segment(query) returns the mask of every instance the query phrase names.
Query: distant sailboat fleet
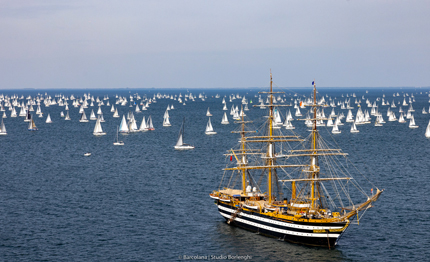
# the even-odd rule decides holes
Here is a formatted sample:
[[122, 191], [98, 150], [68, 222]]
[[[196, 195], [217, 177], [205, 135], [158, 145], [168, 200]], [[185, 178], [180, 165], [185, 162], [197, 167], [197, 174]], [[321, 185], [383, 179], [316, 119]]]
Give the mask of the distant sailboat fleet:
[[[0, 95], [0, 109], [2, 113], [2, 127], [0, 131], [1, 136], [7, 134], [5, 119], [21, 117], [28, 123], [28, 130], [33, 131], [39, 130], [35, 122], [36, 115], [40, 117], [46, 116], [45, 124], [56, 125], [58, 116], [67, 121], [72, 121], [71, 115], [77, 121], [84, 123], [96, 121], [93, 132], [94, 136], [102, 136], [109, 132], [109, 125], [106, 125], [108, 132], [103, 130], [102, 125], [106, 120], [103, 111], [110, 113], [107, 121], [120, 117], [118, 133], [123, 134], [151, 131], [155, 130], [152, 116], [148, 114], [136, 117], [147, 112], [159, 101], [163, 99], [169, 99], [173, 102], [168, 104], [161, 119], [157, 116], [155, 123], [162, 123], [162, 127], [171, 127], [175, 122], [175, 113], [172, 123], [171, 112], [175, 109], [174, 102], [183, 105], [194, 102], [198, 99], [205, 103], [208, 99], [219, 99], [221, 106], [217, 109], [212, 103], [211, 107], [206, 106], [199, 115], [208, 117], [204, 131], [205, 135], [216, 135], [220, 124], [225, 125], [230, 124], [228, 113], [234, 121], [238, 121], [249, 112], [253, 102], [245, 97], [237, 94], [209, 96], [203, 93], [196, 95], [189, 92], [176, 94], [164, 94], [158, 93], [149, 95], [132, 94], [125, 96], [115, 95], [113, 103], [110, 96], [96, 97], [88, 93], [79, 97], [75, 96], [39, 94], [35, 96]], [[318, 127], [324, 126], [331, 129], [331, 133], [342, 136], [346, 133], [360, 133], [361, 125], [372, 123], [375, 127], [382, 127], [388, 123], [408, 123], [408, 127], [412, 129], [420, 129], [419, 122], [423, 127], [422, 116], [429, 114], [430, 108], [415, 103], [415, 94], [406, 92], [401, 93], [395, 92], [392, 99], [388, 99], [385, 95], [371, 99], [367, 94], [358, 97], [355, 93], [343, 94], [339, 97], [322, 96], [318, 103], [317, 115], [319, 119], [316, 123]], [[286, 95], [275, 95], [274, 104], [293, 107], [281, 112], [281, 108], [274, 110], [273, 129], [296, 129], [295, 122], [304, 118], [307, 129], [311, 127], [312, 122], [307, 109], [312, 103], [309, 97], [293, 93], [289, 99]], [[253, 99], [261, 110], [267, 107], [267, 100], [260, 95], [254, 95]], [[61, 111], [43, 113], [48, 107], [61, 107]], [[79, 116], [73, 116], [73, 108], [79, 111]], [[426, 126], [425, 137], [430, 137], [430, 132]], [[348, 123], [349, 131], [341, 127]], [[428, 92], [424, 92], [429, 100], [430, 96]], [[416, 112], [414, 107], [423, 108]], [[126, 106], [128, 113], [122, 111]], [[88, 119], [85, 111], [90, 112]], [[217, 121], [211, 121], [214, 119], [222, 119]], [[195, 121], [189, 122], [194, 125]], [[381, 108], [386, 108], [386, 112]]]

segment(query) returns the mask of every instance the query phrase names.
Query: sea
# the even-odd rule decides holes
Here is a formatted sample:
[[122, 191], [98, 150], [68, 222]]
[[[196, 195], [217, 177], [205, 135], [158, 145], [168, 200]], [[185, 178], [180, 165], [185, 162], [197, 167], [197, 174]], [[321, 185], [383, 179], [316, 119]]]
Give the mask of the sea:
[[[229, 113], [233, 105], [241, 107], [241, 99], [229, 100], [232, 95], [246, 97], [250, 111], [246, 111], [247, 117], [256, 126], [261, 124], [268, 111], [252, 106], [258, 104], [258, 95], [269, 88], [216, 89], [184, 89], [0, 90], [0, 94], [23, 97], [49, 94], [52, 98], [89, 95], [105, 102], [101, 107], [105, 121], [101, 126], [107, 134], [98, 138], [92, 134], [96, 122], [79, 123], [79, 109], [69, 104], [71, 121], [66, 121], [59, 114], [64, 108], [57, 105], [42, 107], [43, 117], [33, 117], [39, 131], [27, 131], [28, 123], [21, 117], [11, 118], [7, 107], [4, 121], [8, 134], [0, 138], [0, 261], [7, 261], [220, 261], [427, 261], [430, 256], [430, 196], [430, 141], [424, 134], [430, 118], [430, 114], [422, 114], [422, 109], [429, 110], [429, 90], [422, 88], [320, 88], [318, 96], [339, 100], [351, 99], [354, 116], [357, 111], [355, 100], [361, 100], [362, 109], [370, 110], [364, 101], [376, 102], [386, 122], [382, 127], [375, 127], [373, 115], [371, 124], [356, 126], [361, 131], [355, 134], [349, 133], [350, 123], [340, 126], [341, 134], [330, 135], [331, 128], [320, 127], [348, 156], [352, 163], [358, 168], [380, 189], [385, 190], [373, 208], [369, 209], [358, 222], [351, 225], [339, 241], [336, 249], [310, 247], [288, 243], [230, 226], [219, 213], [209, 194], [218, 188], [229, 158], [224, 154], [238, 143], [238, 134], [231, 133], [238, 128]], [[134, 114], [139, 127], [143, 117], [152, 117], [155, 130], [118, 136], [125, 146], [113, 146], [121, 118], [113, 118], [104, 96], [117, 108], [121, 117], [135, 109], [134, 101], [124, 106], [116, 105], [116, 96], [153, 98], [156, 94], [177, 96], [191, 93], [197, 97], [195, 101], [187, 100], [184, 105], [170, 98], [161, 98], [150, 104], [147, 110]], [[397, 107], [391, 109], [399, 117], [399, 103], [413, 99], [414, 114], [418, 129], [408, 129], [408, 123], [389, 122], [386, 113], [389, 107], [380, 105], [383, 98], [390, 103], [394, 100]], [[281, 89], [285, 94], [279, 94], [288, 104], [297, 98], [310, 97], [313, 88]], [[184, 142], [195, 146], [195, 150], [181, 151], [173, 150], [184, 118]], [[294, 117], [295, 132], [305, 138], [308, 134], [305, 124]], [[212, 114], [211, 121], [216, 135], [209, 136], [204, 133], [208, 118], [206, 114], [208, 107]], [[171, 127], [162, 127], [163, 115], [168, 105], [174, 105], [174, 109], [169, 111]], [[220, 124], [224, 112], [228, 112], [229, 125]], [[88, 119], [92, 109], [97, 113], [98, 105], [85, 109]], [[222, 97], [226, 98], [228, 111], [223, 111]], [[44, 123], [49, 112], [53, 123]], [[290, 107], [280, 109], [283, 116]], [[329, 115], [331, 108], [326, 108], [324, 114]], [[405, 113], [409, 107], [402, 106]], [[88, 152], [92, 154], [88, 157], [83, 155]]]

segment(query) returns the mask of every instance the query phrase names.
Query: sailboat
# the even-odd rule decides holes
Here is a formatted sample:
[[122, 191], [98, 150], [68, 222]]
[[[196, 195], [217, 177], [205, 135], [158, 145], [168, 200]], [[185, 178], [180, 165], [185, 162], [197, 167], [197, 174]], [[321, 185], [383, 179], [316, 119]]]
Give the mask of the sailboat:
[[82, 112], [81, 116], [79, 120], [79, 122], [89, 122], [89, 120], [87, 118], [84, 110], [82, 110]]
[[412, 114], [410, 120], [409, 124], [409, 128], [414, 129], [420, 127], [415, 124], [414, 116]]
[[376, 118], [374, 126], [383, 126], [381, 121], [380, 118], [381, 120], [381, 115], [378, 115]]
[[0, 135], [7, 135], [7, 131], [4, 123], [3, 118], [2, 119], [0, 127]]
[[156, 130], [155, 129], [153, 126], [152, 120], [151, 116], [149, 116], [147, 122], [147, 130], [152, 131]]
[[11, 116], [12, 118], [17, 117], [17, 113], [15, 107], [13, 107], [11, 112]]
[[90, 120], [97, 120], [97, 116], [96, 118], [93, 108], [90, 115]]
[[211, 124], [210, 118], [210, 116], [205, 130], [205, 134], [208, 135], [213, 135], [218, 133], [216, 132], [215, 132]]
[[228, 124], [229, 124], [228, 118], [226, 113], [225, 111], [222, 119], [221, 124], [225, 124], [223, 125]]
[[103, 115], [104, 114], [100, 114], [99, 116], [100, 118], [100, 122], [105, 122]]
[[[357, 223], [363, 214], [379, 197], [383, 191], [376, 188], [377, 193], [373, 194], [373, 185], [366, 177], [360, 178], [360, 172], [353, 178], [348, 166], [340, 163], [345, 161], [346, 155], [341, 149], [321, 148], [328, 145], [317, 129], [317, 109], [319, 105], [316, 98], [317, 94], [315, 84], [313, 90], [313, 103], [307, 106], [313, 114], [311, 134], [304, 139], [296, 135], [284, 135], [281, 129], [272, 129], [274, 118], [274, 93], [272, 87], [272, 77], [270, 77], [270, 91], [266, 93], [269, 99], [269, 114], [263, 128], [257, 132], [252, 128], [247, 128], [246, 124], [250, 122], [243, 119], [237, 122], [242, 126], [236, 133], [240, 133], [239, 146], [229, 150], [227, 156], [230, 156], [222, 181], [219, 185], [218, 189], [209, 194], [213, 200], [221, 216], [225, 218], [227, 224], [238, 227], [283, 241], [306, 245], [334, 248], [353, 219], [357, 218]], [[283, 157], [277, 157], [280, 148], [283, 142], [286, 148], [290, 148], [287, 155]], [[286, 197], [281, 189], [282, 184], [291, 195]], [[350, 195], [350, 190], [355, 186], [359, 189]], [[358, 185], [359, 180], [370, 184]], [[296, 142], [300, 147], [291, 146]]]
[[65, 120], [71, 120], [70, 115], [69, 117], [69, 112], [68, 109], [65, 117]]
[[46, 119], [46, 123], [52, 123], [52, 122], [49, 112], [48, 115]]
[[194, 149], [195, 147], [191, 145], [183, 143], [184, 131], [185, 118], [184, 118], [182, 123], [178, 138], [176, 145], [175, 144], [174, 149], [179, 150], [187, 150]]
[[[426, 129], [425, 136], [428, 138], [430, 138], [430, 120], [429, 123]], [[2, 122], [2, 127], [3, 125], [3, 120]]]
[[30, 116], [31, 120], [30, 120], [28, 128], [29, 131], [37, 131], [38, 129], [35, 124], [34, 120], [31, 116], [30, 114]]
[[139, 131], [148, 131], [147, 128], [145, 117], [144, 115], [142, 121], [142, 122], [140, 126]]
[[285, 125], [284, 123], [285, 129], [290, 130], [296, 129], [295, 128], [292, 124], [290, 120], [287, 118], [286, 117]]
[[168, 127], [171, 126], [169, 119], [169, 117], [168, 110], [166, 109], [163, 119], [163, 125], [164, 127]]
[[359, 131], [356, 126], [355, 122], [353, 122], [353, 123], [350, 130], [351, 133], [358, 133]]
[[332, 133], [335, 134], [340, 134], [341, 132], [338, 127], [338, 126], [337, 122], [335, 122], [332, 129]]
[[124, 114], [123, 117], [119, 127], [119, 132], [121, 133], [125, 133], [125, 134], [129, 132], [129, 130]]
[[[31, 120], [31, 116], [30, 111], [24, 109], [24, 111], [26, 111], [24, 122], [30, 122]], [[20, 109], [23, 110], [23, 108]]]
[[400, 123], [406, 123], [406, 120], [404, 118], [403, 113], [401, 113], [398, 121]]
[[123, 141], [119, 141], [119, 135], [118, 137], [119, 130], [117, 125], [116, 141], [112, 144], [117, 145], [122, 145], [120, 146], [124, 145], [124, 142]]
[[207, 110], [206, 116], [212, 116], [212, 115], [209, 110], [209, 107]]
[[139, 131], [137, 127], [137, 123], [133, 115], [132, 117], [129, 121], [128, 124], [129, 132], [137, 132]]
[[98, 136], [106, 135], [106, 133], [102, 131], [101, 121], [100, 117], [99, 117], [96, 122], [93, 132], [93, 135]]
[[[114, 112], [113, 118], [114, 117], [115, 118], [119, 118], [120, 117], [118, 112], [117, 107]], [[113, 108], [113, 105], [112, 106]]]

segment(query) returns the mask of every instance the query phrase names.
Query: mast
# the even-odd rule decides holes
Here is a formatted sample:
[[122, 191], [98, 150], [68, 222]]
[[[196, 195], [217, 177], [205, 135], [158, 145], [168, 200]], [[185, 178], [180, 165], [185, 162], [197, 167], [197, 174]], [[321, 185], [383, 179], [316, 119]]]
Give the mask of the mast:
[[318, 176], [319, 171], [318, 173], [319, 168], [318, 166], [317, 145], [317, 113], [316, 92], [316, 88], [315, 79], [313, 82], [314, 86], [313, 113], [314, 113], [313, 117], [313, 121], [312, 140], [312, 153], [310, 166], [311, 176], [312, 181], [311, 182], [311, 208], [315, 210], [316, 182], [315, 180]]
[[270, 205], [273, 201], [272, 190], [272, 170], [271, 166], [273, 165], [273, 154], [272, 156], [273, 146], [273, 103], [272, 76], [271, 69], [270, 71], [270, 90], [269, 97], [270, 95], [269, 114], [269, 141], [267, 150], [266, 154], [267, 160], [266, 165], [269, 166], [268, 171], [268, 190], [269, 198], [268, 200]]
[[[244, 115], [242, 115], [240, 121], [235, 121], [235, 123], [240, 123], [241, 127], [240, 131], [232, 131], [232, 133], [240, 133], [241, 137], [239, 142], [240, 144], [240, 149], [235, 153], [233, 149], [229, 150], [232, 153], [227, 155], [233, 156], [233, 154], [237, 161], [237, 167], [229, 170], [240, 170], [240, 171], [242, 175], [242, 194], [246, 196], [247, 195], [246, 188], [248, 184], [246, 180], [246, 175], [248, 171], [248, 167], [247, 154], [251, 154], [246, 152], [249, 151], [253, 151], [251, 150], [247, 150], [246, 147], [247, 139], [246, 134], [249, 133], [253, 133], [256, 131], [246, 131], [245, 129], [245, 125], [246, 123], [250, 123], [253, 121], [245, 121], [244, 119]], [[227, 170], [229, 169], [224, 169]]]
[[[245, 166], [246, 164], [245, 144], [246, 139], [245, 136], [245, 126], [244, 117], [243, 113], [241, 117], [242, 119], [242, 130], [241, 134], [242, 152], [243, 150], [242, 159], [242, 165]], [[246, 170], [244, 167], [242, 170], [242, 186], [243, 194], [246, 195], [247, 195], [246, 189], [247, 185], [246, 180]], [[242, 108], [241, 109], [242, 111]]]
[[[235, 150], [231, 149], [227, 155], [236, 157], [237, 163], [237, 167], [226, 168], [223, 170], [231, 170], [238, 171], [242, 178], [241, 190], [244, 195], [248, 195], [246, 191], [247, 187], [249, 187], [249, 183], [246, 179], [247, 174], [250, 177], [249, 170], [267, 170], [267, 197], [266, 201], [270, 204], [274, 202], [273, 181], [275, 175], [276, 177], [276, 168], [299, 167], [309, 167], [309, 164], [305, 164], [291, 165], [292, 164], [282, 165], [276, 164], [275, 158], [275, 143], [290, 142], [300, 142], [304, 141], [297, 135], [274, 135], [273, 125], [274, 123], [274, 107], [287, 106], [290, 105], [275, 105], [273, 102], [273, 94], [284, 92], [273, 92], [273, 87], [272, 74], [270, 71], [270, 88], [269, 92], [261, 92], [269, 95], [271, 99], [268, 99], [269, 113], [268, 130], [266, 135], [248, 136], [245, 134], [250, 133], [255, 133], [258, 131], [248, 130], [245, 129], [245, 124], [253, 121], [244, 121], [244, 114], [241, 115], [241, 120], [234, 122], [242, 124], [240, 129], [237, 131], [232, 131], [232, 133], [241, 133], [240, 145], [240, 149]], [[247, 155], [265, 155], [260, 157], [264, 159], [264, 165], [248, 165]], [[264, 153], [262, 149], [251, 149], [246, 147], [246, 143], [266, 143], [266, 152]], [[254, 107], [260, 107], [264, 108], [267, 105], [263, 104], [258, 105], [254, 105]]]

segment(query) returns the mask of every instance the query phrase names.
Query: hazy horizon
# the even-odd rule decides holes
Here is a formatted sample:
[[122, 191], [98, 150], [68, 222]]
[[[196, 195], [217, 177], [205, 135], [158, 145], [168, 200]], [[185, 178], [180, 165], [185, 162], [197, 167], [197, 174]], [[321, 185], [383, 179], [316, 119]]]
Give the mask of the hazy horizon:
[[184, 0], [107, 2], [98, 0], [61, 2], [52, 0], [34, 1], [27, 0], [15, 1], [3, 0], [0, 9], [0, 90], [23, 89], [112, 89], [120, 88], [141, 89], [153, 88], [248, 88], [258, 86], [265, 87], [269, 85], [269, 72], [271, 68], [274, 84], [284, 88], [299, 88], [310, 87], [314, 78], [319, 88], [416, 88], [430, 86], [427, 75], [430, 70], [430, 25], [428, 17], [430, 6], [429, 1], [333, 1], [257, 1], [253, 0], [215, 1]]

